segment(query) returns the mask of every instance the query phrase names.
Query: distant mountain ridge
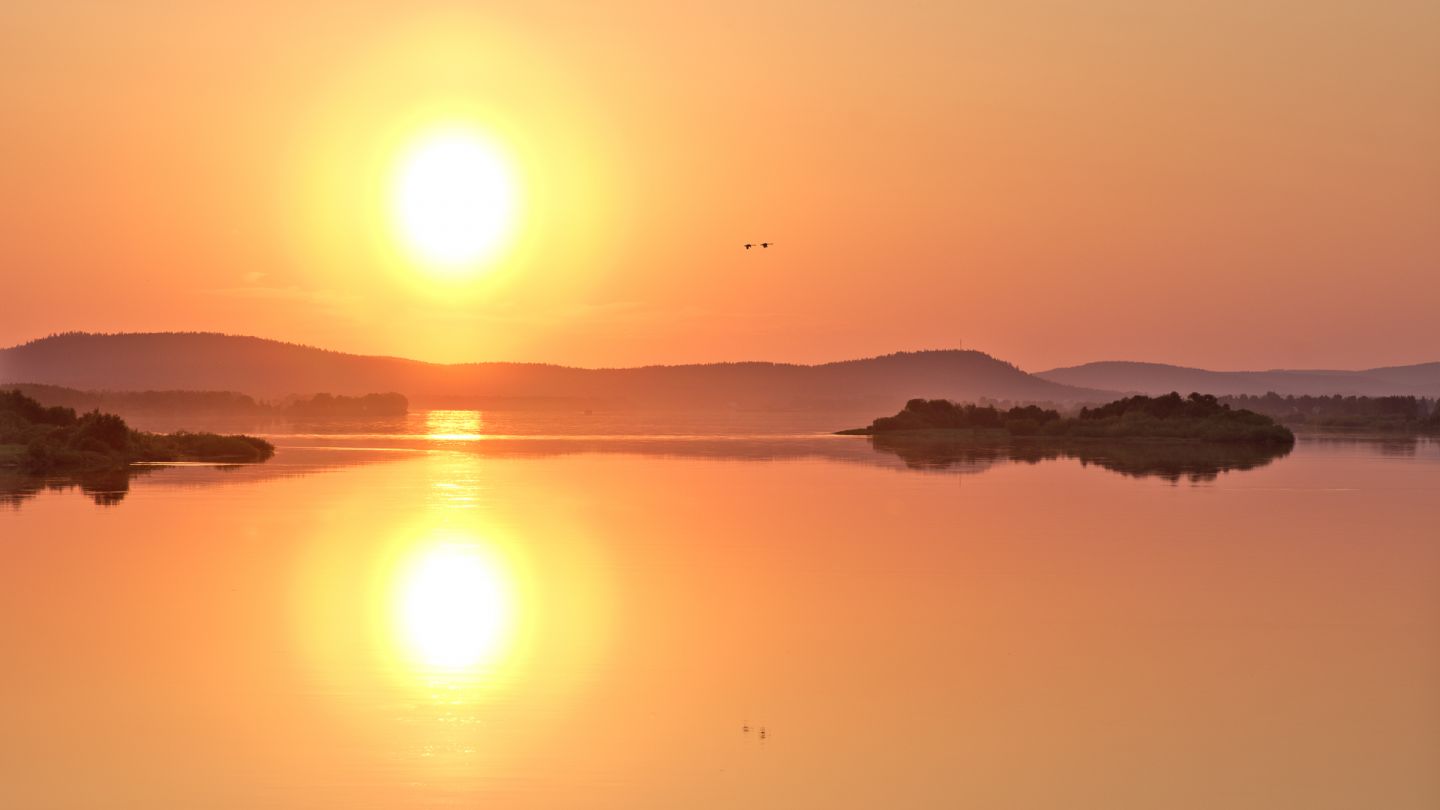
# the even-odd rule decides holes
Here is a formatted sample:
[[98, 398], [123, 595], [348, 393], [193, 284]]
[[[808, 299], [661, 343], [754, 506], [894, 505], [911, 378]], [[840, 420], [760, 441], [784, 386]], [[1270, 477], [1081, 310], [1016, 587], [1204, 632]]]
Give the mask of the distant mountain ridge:
[[1130, 393], [1157, 395], [1175, 391], [1185, 392], [1194, 391], [1219, 395], [1262, 395], [1272, 392], [1282, 395], [1330, 395], [1383, 396], [1391, 395], [1440, 396], [1440, 362], [1378, 368], [1354, 371], [1328, 370], [1215, 371], [1164, 364], [1126, 361], [1103, 361], [1039, 372], [1036, 376], [1058, 383]]
[[633, 407], [856, 408], [893, 407], [913, 397], [1051, 402], [1097, 402], [1111, 398], [1109, 393], [1041, 379], [979, 351], [959, 350], [913, 352], [816, 365], [751, 362], [593, 369], [506, 362], [438, 364], [393, 357], [355, 355], [252, 337], [204, 333], [66, 333], [0, 350], [0, 383], [38, 383], [87, 390], [187, 390], [234, 391], [261, 398], [323, 392], [356, 395], [379, 391], [399, 391], [420, 407], [504, 402], [533, 404], [556, 400]]

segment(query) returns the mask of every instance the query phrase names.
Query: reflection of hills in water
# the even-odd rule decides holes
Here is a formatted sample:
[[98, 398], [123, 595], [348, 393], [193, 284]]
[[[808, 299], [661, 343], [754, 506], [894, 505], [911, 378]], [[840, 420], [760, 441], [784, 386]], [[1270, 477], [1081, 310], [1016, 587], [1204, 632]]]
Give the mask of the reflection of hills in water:
[[275, 478], [303, 476], [356, 465], [409, 458], [428, 452], [457, 452], [495, 459], [534, 459], [586, 454], [602, 454], [749, 462], [813, 460], [952, 474], [978, 474], [1005, 462], [1033, 463], [1069, 458], [1135, 477], [1155, 476], [1171, 480], [1207, 481], [1222, 472], [1260, 467], [1288, 453], [1245, 447], [1185, 444], [1092, 443], [1068, 445], [1027, 444], [986, 446], [951, 441], [820, 435], [680, 436], [492, 436], [457, 431], [440, 438], [413, 433], [311, 434], [270, 436], [279, 445], [276, 457], [266, 463], [239, 465], [160, 465], [66, 477], [41, 478], [0, 473], [0, 503], [16, 507], [44, 492], [77, 489], [103, 507], [121, 503], [136, 482], [147, 486], [200, 487], [241, 484]]
[[1290, 447], [1277, 448], [1245, 445], [1166, 442], [1074, 442], [1065, 443], [1027, 442], [1022, 444], [985, 446], [963, 441], [878, 434], [869, 438], [877, 451], [895, 454], [913, 469], [939, 471], [978, 471], [1000, 460], [1030, 463], [1066, 458], [1078, 459], [1082, 465], [1095, 465], [1126, 475], [1137, 477], [1159, 477], [1173, 482], [1183, 478], [1193, 482], [1211, 481], [1221, 473], [1233, 470], [1247, 470], [1266, 465], [1290, 452]]

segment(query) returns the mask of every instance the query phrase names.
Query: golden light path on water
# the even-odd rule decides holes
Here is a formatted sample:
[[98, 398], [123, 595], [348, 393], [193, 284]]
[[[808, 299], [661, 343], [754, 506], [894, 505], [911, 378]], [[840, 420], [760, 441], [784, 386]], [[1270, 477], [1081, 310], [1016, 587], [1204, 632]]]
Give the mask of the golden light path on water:
[[411, 458], [406, 476], [388, 477], [381, 468], [356, 468], [355, 475], [389, 481], [383, 490], [337, 485], [322, 518], [310, 527], [295, 581], [293, 618], [297, 645], [334, 722], [380, 755], [375, 766], [408, 779], [470, 791], [526, 759], [545, 756], [563, 727], [540, 721], [497, 735], [496, 729], [524, 710], [540, 711], [560, 722], [580, 705], [576, 701], [606, 642], [614, 601], [588, 525], [551, 501], [548, 489], [533, 489], [533, 497], [502, 496], [495, 486], [501, 465], [473, 451], [486, 425], [481, 411], [443, 410], [426, 413], [418, 431], [429, 443]]
[[[405, 668], [430, 685], [477, 684], [494, 679], [514, 641], [522, 610], [520, 589], [515, 569], [491, 530], [475, 525], [477, 483], [466, 473], [467, 467], [447, 467], [452, 473], [432, 479], [425, 528], [418, 530], [414, 541], [406, 542], [399, 558], [390, 567], [391, 588], [388, 601], [397, 658], [409, 664]], [[482, 437], [483, 418], [477, 410], [433, 410], [426, 415], [425, 436], [437, 442], [474, 441]]]
[[431, 440], [442, 441], [474, 441], [483, 437], [483, 419], [480, 411], [472, 410], [432, 410], [427, 413], [425, 429], [426, 437]]

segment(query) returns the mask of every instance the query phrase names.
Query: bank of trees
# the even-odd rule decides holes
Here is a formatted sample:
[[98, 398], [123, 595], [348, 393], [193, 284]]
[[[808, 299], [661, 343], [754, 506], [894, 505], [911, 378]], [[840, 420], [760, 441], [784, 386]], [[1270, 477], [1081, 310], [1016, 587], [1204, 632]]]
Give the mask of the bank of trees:
[[1244, 409], [1236, 409], [1210, 395], [1193, 393], [1186, 397], [1174, 392], [1160, 397], [1133, 396], [1093, 408], [1083, 408], [1076, 416], [1064, 417], [1057, 411], [1031, 406], [1002, 409], [940, 400], [912, 399], [898, 415], [873, 420], [869, 433], [892, 433], [904, 431], [1003, 431], [1012, 436], [1034, 436], [1060, 438], [1151, 438], [1289, 445], [1294, 441], [1293, 433], [1270, 417]]
[[373, 393], [360, 396], [333, 395], [326, 393], [317, 394], [311, 397], [292, 400], [283, 406], [282, 410], [285, 415], [297, 418], [367, 418], [405, 416], [408, 411], [408, 399], [399, 393]]
[[1282, 396], [1272, 392], [1263, 396], [1247, 395], [1223, 397], [1221, 402], [1268, 415], [1285, 424], [1319, 428], [1415, 431], [1440, 431], [1440, 400], [1411, 396]]
[[1037, 432], [1044, 426], [1062, 419], [1058, 411], [1045, 409], [1032, 405], [1002, 410], [990, 405], [961, 404], [941, 399], [911, 399], [896, 416], [877, 418], [869, 428], [875, 432], [888, 432], [908, 430], [964, 429], [975, 430], [1006, 430], [1019, 435], [1029, 435]]

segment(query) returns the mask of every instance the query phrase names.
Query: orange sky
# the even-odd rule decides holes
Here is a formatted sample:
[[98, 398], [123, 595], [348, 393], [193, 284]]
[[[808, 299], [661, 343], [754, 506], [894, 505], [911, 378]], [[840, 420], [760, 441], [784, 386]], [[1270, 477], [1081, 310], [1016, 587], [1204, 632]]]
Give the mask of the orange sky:
[[[0, 7], [0, 346], [63, 330], [214, 330], [434, 360], [507, 359], [602, 365], [742, 359], [816, 361], [962, 343], [1033, 370], [1099, 359], [1145, 359], [1224, 368], [1353, 367], [1440, 359], [1440, 5], [1433, 2], [1157, 2], [677, 4], [481, 3], [252, 3], [72, 3], [51, 0]], [[476, 276], [439, 279], [397, 249], [385, 186], [405, 146], [430, 127], [454, 123], [482, 130], [514, 160], [520, 199], [512, 248]], [[742, 241], [775, 239], [771, 251], [743, 251]]]

